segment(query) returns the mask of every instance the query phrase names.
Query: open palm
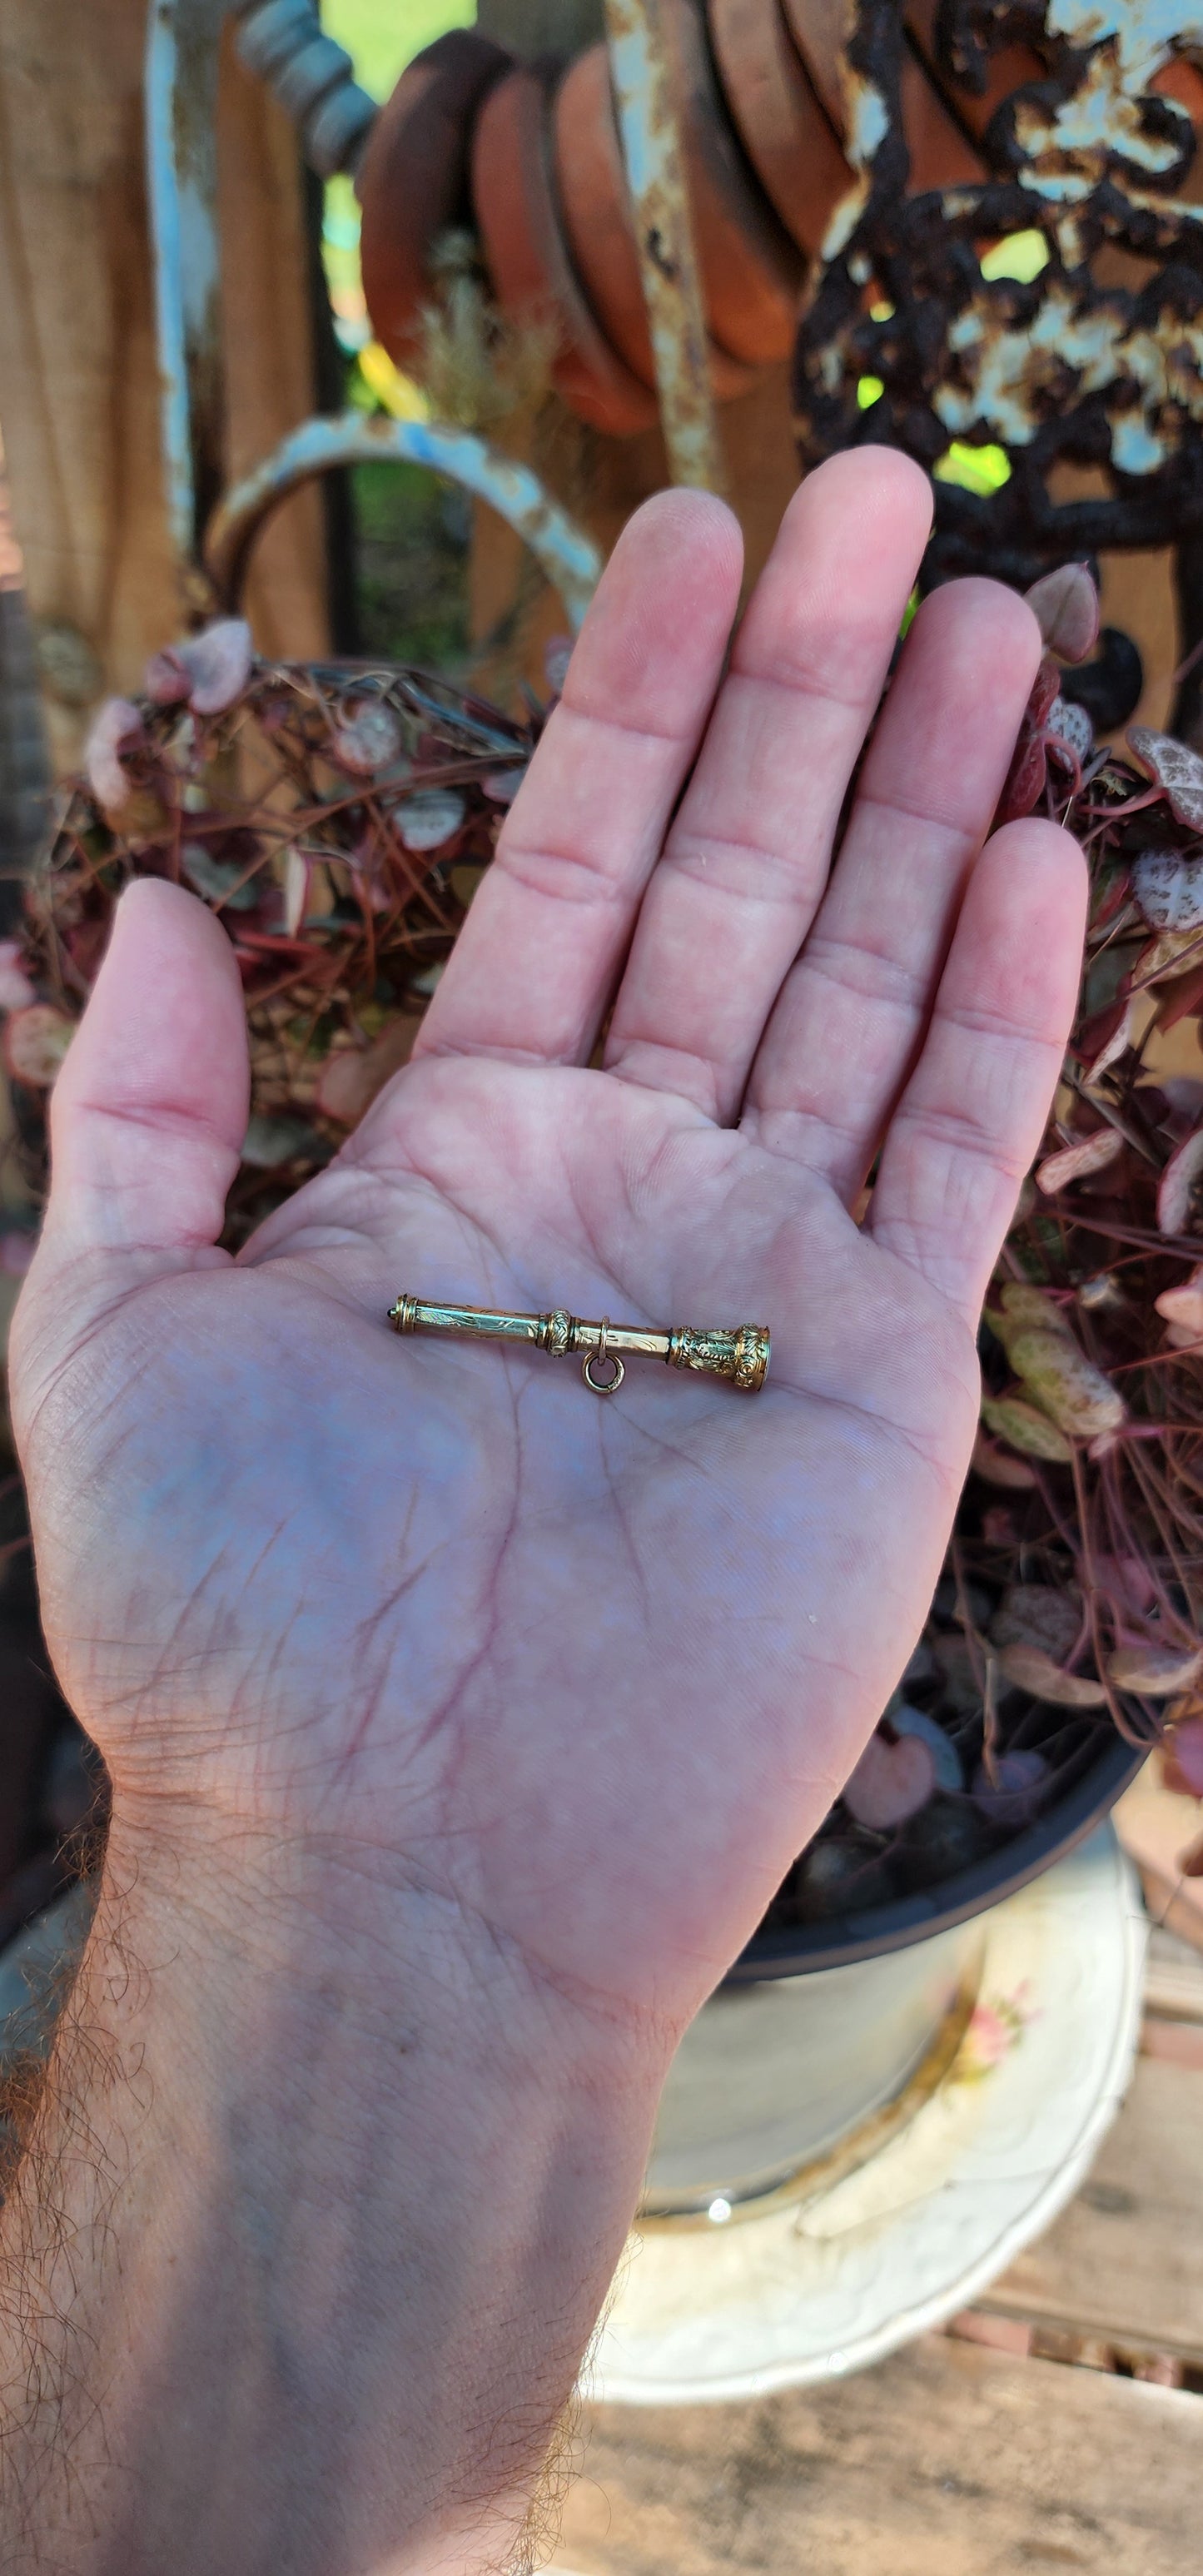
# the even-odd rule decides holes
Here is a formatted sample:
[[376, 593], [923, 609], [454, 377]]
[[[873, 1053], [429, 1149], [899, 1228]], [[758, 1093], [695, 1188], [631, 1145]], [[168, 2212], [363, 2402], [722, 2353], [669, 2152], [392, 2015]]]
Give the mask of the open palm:
[[[134, 888], [55, 1097], [53, 1201], [15, 1330], [15, 1393], [49, 1637], [65, 1689], [108, 1758], [119, 1799], [211, 1837], [306, 1841], [339, 1868], [388, 1862], [567, 1991], [678, 2026], [720, 1974], [847, 1774], [912, 1648], [934, 1585], [975, 1428], [977, 1310], [1054, 1085], [1075, 992], [1085, 876], [1073, 845], [1048, 823], [1013, 825], [983, 847], [1040, 647], [1033, 617], [1016, 596], [979, 581], [949, 586], [919, 611], [842, 828], [841, 815], [928, 529], [928, 486], [901, 457], [871, 449], [824, 466], [796, 497], [722, 676], [739, 581], [738, 534], [720, 504], [678, 493], [645, 508], [612, 559], [549, 727], [416, 1050], [331, 1167], [271, 1219], [235, 1263], [214, 1248], [247, 1114], [245, 1044], [233, 952], [210, 915], [169, 886]], [[570, 1359], [391, 1334], [386, 1309], [397, 1293], [666, 1325], [767, 1323], [774, 1357], [763, 1394], [633, 1361], [618, 1397], [599, 1403]]]

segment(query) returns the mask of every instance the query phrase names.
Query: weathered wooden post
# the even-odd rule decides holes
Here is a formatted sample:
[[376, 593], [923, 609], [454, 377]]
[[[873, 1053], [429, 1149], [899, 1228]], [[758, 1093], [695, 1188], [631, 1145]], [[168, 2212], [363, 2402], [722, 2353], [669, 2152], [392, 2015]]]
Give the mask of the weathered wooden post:
[[[106, 689], [132, 687], [150, 650], [180, 627], [184, 615], [162, 463], [161, 406], [145, 164], [143, 94], [147, 0], [4, 0], [0, 27], [0, 416], [55, 767], [75, 764], [90, 705]], [[226, 388], [225, 475], [238, 475], [316, 406], [303, 183], [296, 137], [288, 119], [224, 45], [217, 122], [222, 235], [238, 254], [223, 263], [222, 314]], [[264, 648], [312, 654], [326, 645], [326, 582], [320, 500], [302, 494], [265, 536], [248, 592], [248, 610]]]

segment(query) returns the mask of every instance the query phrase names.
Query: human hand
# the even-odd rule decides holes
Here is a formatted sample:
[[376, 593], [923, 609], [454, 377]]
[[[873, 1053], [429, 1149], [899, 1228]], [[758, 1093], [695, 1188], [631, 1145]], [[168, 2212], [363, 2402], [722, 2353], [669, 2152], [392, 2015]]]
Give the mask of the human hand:
[[[8, 2392], [0, 2501], [7, 2565], [186, 2576], [453, 2576], [509, 2563], [540, 2465], [630, 2221], [667, 2054], [849, 1771], [909, 1653], [932, 1592], [977, 1419], [976, 1314], [1060, 1065], [1078, 977], [1085, 874], [1075, 846], [1046, 822], [1011, 825], [982, 850], [1040, 647], [1030, 610], [982, 582], [940, 590], [916, 617], [830, 870], [848, 783], [875, 710], [929, 525], [928, 486], [899, 455], [865, 450], [824, 466], [797, 495], [721, 678], [740, 574], [735, 526], [717, 503], [678, 492], [645, 509], [620, 543], [415, 1055], [335, 1160], [232, 1261], [215, 1247], [248, 1110], [243, 1000], [224, 931], [193, 899], [162, 883], [134, 887], [54, 1096], [52, 1201], [14, 1329], [13, 1387], [49, 1639], [64, 1687], [110, 1763], [115, 1799], [105, 1892], [30, 2154], [0, 2224], [0, 2383]], [[385, 1316], [396, 1293], [665, 1324], [769, 1324], [774, 1362], [764, 1393], [632, 1362], [621, 1396], [599, 1404], [570, 1363], [485, 1345], [394, 1337]]]
[[[133, 888], [53, 1102], [53, 1196], [14, 1332], [13, 1384], [49, 1641], [64, 1688], [110, 1764], [117, 1809], [203, 1858], [257, 1835], [406, 1879], [600, 2019], [678, 2032], [735, 1953], [852, 1766], [913, 1645], [935, 1584], [977, 1419], [977, 1312], [1057, 1075], [1077, 984], [1085, 874], [1072, 842], [1042, 821], [986, 836], [1040, 649], [1034, 618], [1014, 594], [976, 580], [941, 589], [918, 611], [830, 868], [847, 786], [877, 704], [930, 522], [926, 480], [896, 453], [865, 450], [825, 465], [798, 494], [721, 677], [740, 576], [737, 530], [720, 504], [679, 492], [648, 505], [622, 538], [574, 656], [568, 681], [414, 1053], [338, 1156], [232, 1260], [214, 1248], [246, 1118], [246, 1052], [238, 977], [224, 933], [190, 897], [157, 883]], [[570, 1362], [392, 1335], [385, 1312], [401, 1288], [430, 1298], [639, 1321], [770, 1325], [774, 1362], [762, 1395], [634, 1362], [617, 1401], [596, 1403]], [[868, 1218], [851, 1215], [880, 1147]]]

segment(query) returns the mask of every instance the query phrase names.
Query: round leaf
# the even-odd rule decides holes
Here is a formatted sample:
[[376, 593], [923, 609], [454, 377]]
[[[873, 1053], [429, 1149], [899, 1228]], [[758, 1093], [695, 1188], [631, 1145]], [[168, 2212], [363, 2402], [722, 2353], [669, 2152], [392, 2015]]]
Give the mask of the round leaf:
[[900, 1738], [913, 1737], [926, 1745], [934, 1764], [936, 1787], [949, 1792], [960, 1792], [964, 1786], [962, 1767], [955, 1745], [936, 1719], [924, 1712], [903, 1702], [891, 1709], [889, 1723]]
[[74, 1034], [75, 1024], [66, 1014], [52, 1005], [37, 1003], [9, 1014], [4, 1031], [4, 1056], [8, 1071], [13, 1078], [36, 1088], [49, 1088], [55, 1081]]
[[1013, 1644], [1034, 1645], [1061, 1666], [1072, 1656], [1081, 1631], [1082, 1609], [1080, 1598], [1055, 1586], [1019, 1583], [1008, 1587], [990, 1624], [990, 1640], [1001, 1649]]
[[107, 699], [96, 714], [85, 745], [84, 764], [89, 786], [107, 816], [118, 815], [133, 793], [133, 783], [122, 764], [122, 756], [144, 741], [143, 718], [138, 708], [130, 701], [115, 697]]
[[997, 1755], [994, 1760], [992, 1778], [983, 1763], [975, 1774], [972, 1793], [975, 1806], [995, 1825], [1017, 1827], [1028, 1822], [1037, 1813], [1047, 1797], [1050, 1777], [1047, 1763], [1035, 1749], [1017, 1748]]
[[983, 1398], [981, 1411], [988, 1428], [1024, 1455], [1059, 1464], [1071, 1463], [1073, 1453], [1069, 1443], [1045, 1414], [1014, 1396], [1000, 1399]]
[[1002, 1320], [995, 1328], [1007, 1347], [1007, 1333], [1033, 1326], [1040, 1331], [1061, 1333], [1072, 1342], [1072, 1331], [1064, 1308], [1043, 1290], [1023, 1282], [1006, 1282], [1001, 1291]]
[[1171, 1697], [1190, 1688], [1203, 1670], [1203, 1647], [1185, 1650], [1149, 1644], [1118, 1647], [1107, 1657], [1107, 1672], [1115, 1688], [1154, 1698]]
[[1047, 732], [1058, 741], [1064, 742], [1082, 765], [1088, 760], [1094, 747], [1094, 730], [1087, 710], [1076, 702], [1059, 695], [1054, 701], [1047, 722]]
[[1196, 1267], [1184, 1283], [1161, 1292], [1155, 1302], [1157, 1312], [1192, 1340], [1203, 1334], [1203, 1267]]
[[250, 627], [242, 618], [227, 618], [214, 623], [173, 650], [188, 676], [190, 704], [199, 715], [219, 714], [232, 706], [245, 690], [252, 669], [253, 653]]
[[184, 843], [181, 853], [182, 869], [195, 891], [208, 901], [231, 911], [248, 911], [255, 908], [259, 900], [260, 890], [254, 878], [246, 879], [245, 865], [216, 859], [203, 843]]
[[402, 801], [396, 809], [396, 824], [404, 848], [416, 853], [429, 851], [442, 847], [461, 829], [466, 810], [464, 797], [451, 791], [429, 790], [418, 792]]
[[1144, 726], [1134, 725], [1128, 729], [1128, 743], [1138, 763], [1162, 788], [1175, 815], [1193, 831], [1203, 832], [1203, 759], [1186, 745], [1175, 738]]
[[1033, 1696], [1054, 1705], [1082, 1709], [1094, 1709], [1106, 1706], [1106, 1692], [1100, 1681], [1067, 1672], [1040, 1647], [1016, 1642], [1003, 1648], [999, 1657], [1000, 1668], [1007, 1681], [1030, 1692]]
[[1038, 1404], [1068, 1437], [1091, 1439], [1122, 1427], [1128, 1416], [1124, 1396], [1069, 1338], [1055, 1332], [1024, 1330], [1010, 1338], [1009, 1355], [1016, 1373]]
[[1087, 659], [1098, 638], [1100, 610], [1099, 593], [1085, 563], [1068, 563], [1041, 577], [1024, 595], [1036, 615], [1045, 647], [1063, 661], [1075, 664]]
[[1065, 1147], [1047, 1158], [1036, 1170], [1037, 1185], [1045, 1195], [1053, 1195], [1069, 1184], [1105, 1168], [1117, 1159], [1123, 1150], [1124, 1140], [1116, 1129], [1106, 1126], [1074, 1145]]
[[[1195, 1192], [1203, 1173], [1203, 1128], [1199, 1128], [1179, 1146], [1163, 1170], [1158, 1188], [1157, 1215], [1159, 1230], [1166, 1236], [1179, 1235], [1187, 1229], [1192, 1212]], [[1158, 1298], [1158, 1310], [1164, 1314], [1169, 1311]]]
[[1037, 1480], [1032, 1469], [1019, 1458], [1010, 1455], [988, 1438], [983, 1430], [979, 1429], [971, 1461], [972, 1469], [988, 1484], [1006, 1489], [1021, 1490], [1035, 1490]]
[[1203, 926], [1203, 859], [1188, 857], [1177, 851], [1163, 848], [1144, 851], [1131, 865], [1132, 890], [1145, 920], [1156, 930], [1193, 931]]
[[403, 752], [403, 737], [398, 719], [390, 707], [377, 701], [368, 701], [355, 708], [349, 719], [335, 733], [332, 744], [333, 756], [340, 766], [354, 776], [373, 776], [395, 765]]
[[881, 1831], [903, 1822], [926, 1804], [936, 1788], [936, 1767], [930, 1747], [914, 1735], [902, 1737], [892, 1745], [880, 1732], [871, 1738], [843, 1792], [845, 1806], [859, 1824]]

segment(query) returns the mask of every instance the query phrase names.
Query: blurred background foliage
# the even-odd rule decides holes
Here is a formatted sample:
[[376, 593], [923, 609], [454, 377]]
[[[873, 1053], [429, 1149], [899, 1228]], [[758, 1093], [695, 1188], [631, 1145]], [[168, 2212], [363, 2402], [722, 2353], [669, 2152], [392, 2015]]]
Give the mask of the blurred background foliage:
[[378, 99], [386, 98], [411, 57], [448, 29], [473, 24], [477, 15], [475, 0], [323, 0], [322, 17], [327, 31], [353, 55], [359, 80]]
[[[473, 513], [467, 499], [421, 469], [403, 464], [357, 468], [351, 479], [356, 555], [357, 647], [366, 654], [453, 670], [462, 666], [469, 651], [467, 575]], [[342, 175], [327, 185], [323, 233], [324, 265], [338, 339], [346, 361], [348, 404], [420, 417], [425, 407], [417, 390], [398, 377], [384, 353], [373, 345], [359, 276], [359, 209], [351, 181]], [[446, 31], [476, 22], [476, 0], [323, 0], [322, 15], [326, 30], [352, 54], [360, 82], [379, 99], [386, 99], [412, 57]]]

